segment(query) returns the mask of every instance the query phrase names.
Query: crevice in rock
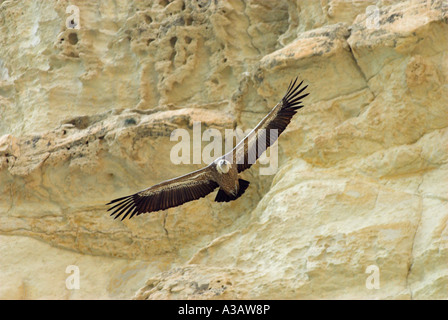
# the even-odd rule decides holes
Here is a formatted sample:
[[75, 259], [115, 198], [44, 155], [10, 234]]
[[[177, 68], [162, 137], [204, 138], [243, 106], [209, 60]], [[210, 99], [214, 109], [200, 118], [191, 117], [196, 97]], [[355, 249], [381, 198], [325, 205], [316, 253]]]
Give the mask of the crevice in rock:
[[[411, 248], [409, 256], [409, 263], [408, 270], [406, 276], [406, 287], [408, 290], [410, 295], [411, 301], [413, 298], [413, 292], [410, 285], [409, 281], [409, 277], [412, 271], [413, 266], [414, 262], [414, 250], [416, 237], [418, 233], [422, 218], [423, 214], [423, 199], [420, 195], [419, 198], [419, 214], [417, 224], [412, 240]], [[423, 182], [423, 177], [422, 177], [420, 182], [416, 189], [417, 194], [420, 187]]]
[[249, 33], [249, 32], [248, 28], [250, 27], [250, 20], [249, 16], [248, 16], [246, 11], [247, 7], [247, 4], [245, 0], [243, 0], [242, 3], [243, 3], [245, 7], [244, 8], [243, 13], [246, 18], [248, 22], [248, 27], [245, 31], [250, 41], [252, 47], [256, 50], [257, 50], [258, 55], [261, 55], [261, 52], [259, 48], [254, 45], [252, 37]]
[[366, 84], [366, 86], [375, 98], [376, 98], [375, 94], [372, 91], [369, 86], [368, 80], [362, 69], [359, 64], [357, 60], [353, 51], [353, 49], [348, 41], [351, 35], [351, 31], [352, 30], [348, 29], [348, 34], [345, 38], [346, 43], [349, 50], [348, 50], [353, 61], [360, 75], [362, 75], [363, 78]]
[[168, 213], [169, 212], [165, 212], [163, 220], [163, 224], [162, 225], [167, 237], [169, 237], [169, 234], [167, 229], [166, 228], [166, 221]]

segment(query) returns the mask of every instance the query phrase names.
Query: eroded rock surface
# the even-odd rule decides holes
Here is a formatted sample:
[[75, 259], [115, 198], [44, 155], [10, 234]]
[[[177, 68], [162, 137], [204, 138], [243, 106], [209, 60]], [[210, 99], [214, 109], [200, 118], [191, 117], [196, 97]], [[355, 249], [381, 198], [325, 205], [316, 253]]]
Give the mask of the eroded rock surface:
[[[0, 235], [2, 254], [0, 265], [1, 298], [29, 298], [242, 299], [361, 298], [384, 299], [446, 299], [448, 283], [448, 151], [448, 5], [446, 1], [259, 1], [127, 1], [54, 1], [1, 1], [0, 6]], [[180, 207], [123, 221], [112, 220], [106, 213], [105, 202], [200, 167], [201, 165], [171, 165], [169, 152], [176, 143], [169, 140], [173, 129], [192, 130], [194, 121], [202, 121], [202, 129], [251, 129], [282, 96], [290, 79], [298, 75], [309, 85], [310, 96], [279, 141], [279, 169], [274, 176], [259, 175], [260, 163], [243, 175], [252, 183], [242, 199], [225, 205], [213, 202], [214, 194]], [[82, 287], [74, 292], [65, 287], [67, 265], [79, 265]], [[80, 9], [80, 29], [66, 29], [67, 5], [74, 4]], [[379, 270], [380, 289], [367, 289], [369, 265]]]

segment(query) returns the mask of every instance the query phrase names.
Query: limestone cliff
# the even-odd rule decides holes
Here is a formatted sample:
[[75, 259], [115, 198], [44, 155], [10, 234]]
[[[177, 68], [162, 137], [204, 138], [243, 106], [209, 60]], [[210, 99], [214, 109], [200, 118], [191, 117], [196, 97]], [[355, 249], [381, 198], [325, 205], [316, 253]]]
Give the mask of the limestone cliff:
[[[408, 299], [448, 299], [448, 4], [446, 0], [328, 0], [136, 1], [0, 1], [0, 298], [53, 298], [220, 299], [224, 298], [267, 299], [339, 298]], [[214, 194], [183, 206], [121, 222], [109, 218], [104, 203], [202, 166], [170, 164], [171, 132], [177, 128], [192, 129], [193, 121], [201, 121], [204, 128], [252, 128], [282, 96], [290, 80], [298, 75], [309, 85], [310, 96], [279, 141], [279, 171], [273, 176], [258, 175], [259, 164], [242, 175], [252, 183], [242, 199], [225, 205], [213, 202]], [[67, 268], [70, 264], [80, 268], [80, 289], [66, 289]], [[79, 7], [79, 25], [75, 29], [67, 27], [69, 5]], [[378, 272], [379, 288], [368, 288], [370, 266]]]

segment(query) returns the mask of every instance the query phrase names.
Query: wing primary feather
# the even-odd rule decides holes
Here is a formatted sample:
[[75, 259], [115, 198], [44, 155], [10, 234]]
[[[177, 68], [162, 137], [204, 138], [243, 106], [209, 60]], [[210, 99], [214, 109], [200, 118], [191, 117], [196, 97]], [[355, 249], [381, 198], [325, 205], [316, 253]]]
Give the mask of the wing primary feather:
[[[289, 93], [293, 86], [294, 85], [292, 85], [294, 80], [291, 80], [289, 85], [287, 91], [286, 95]], [[296, 77], [295, 81], [297, 81], [298, 77]]]
[[285, 101], [288, 102], [292, 100], [293, 100], [305, 90], [308, 86], [306, 86], [300, 90], [296, 92], [292, 95], [288, 97]]
[[107, 205], [109, 205], [114, 203], [125, 199], [129, 197], [130, 196], [127, 196], [119, 198], [113, 200], [106, 204]]
[[135, 215], [138, 211], [137, 201], [141, 199], [135, 199], [134, 197], [134, 202], [133, 209], [130, 213], [129, 218], [130, 220], [134, 215], [135, 217]]
[[121, 219], [121, 221], [123, 221], [135, 207], [134, 208], [134, 204], [133, 206], [132, 204], [128, 206], [128, 209]]
[[289, 92], [287, 92], [287, 95], [294, 91], [295, 90], [294, 87], [298, 79], [298, 78], [297, 76], [293, 83], [291, 87]]
[[129, 219], [133, 218], [137, 212], [138, 210], [137, 206], [136, 208], [135, 206], [134, 209], [129, 217]]
[[296, 87], [290, 94], [286, 96], [282, 99], [283, 103], [285, 103], [292, 100], [303, 91], [302, 89], [298, 90], [301, 87]]
[[118, 205], [122, 204], [122, 203], [127, 201], [129, 200], [129, 196], [125, 196], [127, 197], [120, 198], [120, 201], [115, 201], [115, 200], [110, 202], [107, 204], [105, 205], [112, 205], [112, 206], [109, 210], [117, 206]]
[[116, 211], [116, 214], [114, 218], [115, 219], [119, 218], [125, 211], [129, 209], [129, 204], [125, 206], [119, 210]]
[[288, 108], [291, 110], [297, 111], [297, 110], [302, 108], [303, 107], [305, 106], [301, 105], [295, 105], [295, 106]]
[[302, 95], [291, 101], [288, 101], [288, 104], [291, 105], [296, 104], [296, 103], [301, 101], [304, 98], [309, 95], [309, 93], [305, 93], [307, 94]]
[[129, 201], [125, 201], [121, 203], [120, 203], [118, 207], [117, 205], [117, 207], [113, 209], [113, 211], [111, 215], [115, 214], [117, 212], [123, 208], [123, 207], [128, 205], [131, 202]]
[[289, 84], [287, 89], [287, 93], [288, 93], [291, 87], [292, 81], [292, 79]]
[[[289, 92], [285, 95], [284, 100], [288, 100], [291, 96], [293, 96], [298, 88], [303, 84], [303, 79], [295, 88], [293, 85], [293, 87], [290, 92]], [[294, 83], [295, 85], [295, 82]]]
[[126, 200], [121, 202], [117, 204], [116, 204], [107, 210], [108, 211], [112, 210], [117, 207], [122, 205], [122, 204], [126, 203], [130, 201], [129, 197], [128, 199], [129, 195]]
[[115, 210], [116, 216], [113, 218], [116, 219], [122, 215], [122, 213], [128, 209], [128, 205], [130, 204], [128, 204], [124, 206], [116, 211]]

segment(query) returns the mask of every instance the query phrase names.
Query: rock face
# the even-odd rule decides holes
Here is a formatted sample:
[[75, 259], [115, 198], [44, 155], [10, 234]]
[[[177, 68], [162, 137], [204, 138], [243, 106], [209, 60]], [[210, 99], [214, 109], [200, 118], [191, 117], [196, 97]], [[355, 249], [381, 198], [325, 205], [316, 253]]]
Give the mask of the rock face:
[[[448, 299], [448, 272], [448, 2], [439, 0], [381, 1], [267, 1], [261, 0], [239, 1], [79, 1], [0, 1], [0, 281], [0, 298], [34, 299], [38, 298], [233, 299], [340, 299]], [[310, 97], [279, 140], [279, 169], [274, 176], [259, 175], [260, 163], [242, 175], [252, 183], [243, 198], [225, 205], [213, 202], [214, 195], [171, 209], [123, 221], [111, 220], [103, 203], [203, 166], [196, 164], [171, 165], [170, 152], [177, 141], [169, 141], [172, 130], [182, 128], [191, 132], [195, 121], [202, 122], [202, 129], [251, 129], [282, 96], [290, 80], [298, 75], [309, 85]], [[66, 288], [69, 265], [79, 267], [80, 289]], [[79, 7], [79, 29], [66, 28], [72, 14], [65, 11], [70, 4]]]

